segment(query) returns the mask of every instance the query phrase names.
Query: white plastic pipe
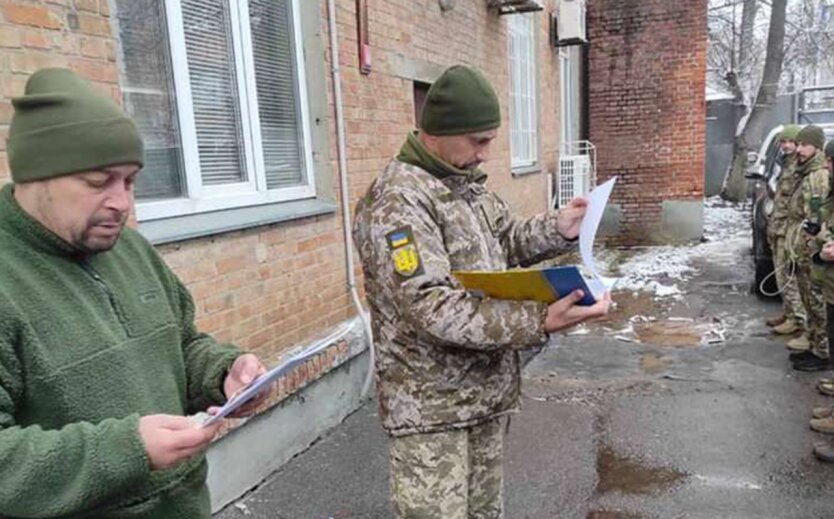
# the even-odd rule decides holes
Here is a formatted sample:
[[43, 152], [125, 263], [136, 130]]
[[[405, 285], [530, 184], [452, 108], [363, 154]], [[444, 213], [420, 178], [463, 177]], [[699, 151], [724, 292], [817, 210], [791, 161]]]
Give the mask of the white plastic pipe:
[[328, 0], [328, 10], [330, 41], [331, 70], [334, 93], [334, 99], [337, 133], [339, 174], [340, 180], [342, 214], [345, 248], [345, 262], [347, 286], [363, 326], [369, 350], [369, 369], [362, 390], [361, 397], [365, 397], [370, 387], [374, 374], [375, 354], [373, 336], [369, 315], [364, 309], [360, 301], [356, 285], [353, 256], [354, 251], [351, 233], [352, 226], [351, 221], [350, 202], [345, 137], [345, 131], [341, 85], [338, 38], [335, 0]]

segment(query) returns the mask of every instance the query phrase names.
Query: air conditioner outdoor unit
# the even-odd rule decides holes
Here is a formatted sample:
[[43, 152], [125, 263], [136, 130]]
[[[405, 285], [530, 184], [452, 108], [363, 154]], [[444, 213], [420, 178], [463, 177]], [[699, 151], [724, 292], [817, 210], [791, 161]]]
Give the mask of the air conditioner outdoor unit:
[[500, 15], [539, 11], [544, 10], [540, 0], [487, 0], [488, 7], [492, 9], [497, 9]]
[[559, 164], [557, 192], [558, 207], [563, 207], [569, 203], [572, 199], [587, 194], [593, 187], [593, 167], [590, 155], [562, 155], [559, 160]]
[[557, 46], [567, 46], [587, 43], [586, 24], [586, 0], [560, 0], [557, 28]]

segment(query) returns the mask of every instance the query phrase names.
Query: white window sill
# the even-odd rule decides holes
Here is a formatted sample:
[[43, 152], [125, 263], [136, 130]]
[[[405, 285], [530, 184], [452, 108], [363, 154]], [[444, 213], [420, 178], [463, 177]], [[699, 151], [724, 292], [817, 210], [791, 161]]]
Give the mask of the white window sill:
[[335, 202], [312, 198], [308, 199], [231, 209], [151, 220], [139, 223], [139, 232], [153, 244], [161, 244], [186, 240], [229, 232], [286, 221], [333, 213], [338, 209]]
[[542, 169], [541, 165], [537, 164], [533, 164], [533, 165], [513, 167], [511, 171], [513, 176], [524, 176], [541, 173]]

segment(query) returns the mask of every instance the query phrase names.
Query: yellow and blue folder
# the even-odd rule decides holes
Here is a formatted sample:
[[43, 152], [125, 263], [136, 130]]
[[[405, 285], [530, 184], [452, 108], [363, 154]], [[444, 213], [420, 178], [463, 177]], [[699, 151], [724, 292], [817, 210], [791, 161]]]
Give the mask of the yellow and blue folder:
[[563, 266], [537, 269], [515, 269], [507, 271], [453, 271], [452, 273], [468, 291], [491, 298], [510, 300], [532, 300], [552, 303], [578, 289], [583, 291], [583, 298], [578, 304], [588, 306], [595, 304], [596, 299], [587, 281], [576, 266]]

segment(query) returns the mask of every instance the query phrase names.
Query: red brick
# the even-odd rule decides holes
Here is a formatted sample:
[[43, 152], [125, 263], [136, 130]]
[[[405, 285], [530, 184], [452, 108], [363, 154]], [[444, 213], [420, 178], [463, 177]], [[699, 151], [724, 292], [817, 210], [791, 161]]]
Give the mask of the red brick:
[[23, 39], [22, 38], [20, 29], [9, 26], [0, 26], [0, 47], [15, 48], [21, 48]]
[[24, 48], [48, 49], [52, 47], [52, 40], [47, 35], [40, 31], [29, 29], [24, 32], [23, 41]]
[[[85, 11], [95, 13], [99, 12], [99, 0], [74, 0], [74, 4], [76, 8], [80, 11]], [[103, 1], [107, 4], [107, 0]]]
[[100, 36], [110, 36], [111, 34], [108, 19], [99, 15], [95, 15], [81, 13], [77, 14], [78, 20], [79, 31], [84, 34]]
[[0, 125], [8, 124], [11, 120], [13, 112], [13, 108], [10, 102], [0, 101]]
[[41, 51], [36, 52], [32, 51], [22, 54], [12, 54], [10, 64], [12, 72], [26, 73], [29, 74], [39, 69], [46, 67], [62, 67], [67, 66], [67, 58], [53, 53], [45, 53]]
[[118, 82], [118, 70], [115, 63], [104, 63], [97, 61], [77, 58], [71, 60], [71, 65], [74, 70], [82, 76], [94, 82], [99, 82], [108, 84]]
[[0, 185], [5, 181], [10, 180], [10, 170], [9, 172], [7, 153], [5, 152], [0, 152]]
[[0, 8], [6, 21], [11, 24], [32, 26], [50, 29], [58, 29], [62, 28], [63, 24], [60, 18], [54, 13], [45, 7], [14, 5], [5, 5]]
[[101, 38], [93, 38], [85, 37], [81, 39], [80, 52], [82, 56], [89, 58], [108, 58], [108, 41]]

